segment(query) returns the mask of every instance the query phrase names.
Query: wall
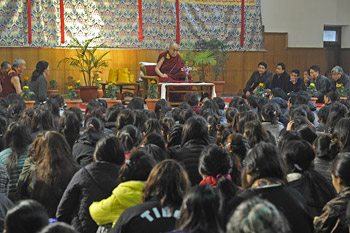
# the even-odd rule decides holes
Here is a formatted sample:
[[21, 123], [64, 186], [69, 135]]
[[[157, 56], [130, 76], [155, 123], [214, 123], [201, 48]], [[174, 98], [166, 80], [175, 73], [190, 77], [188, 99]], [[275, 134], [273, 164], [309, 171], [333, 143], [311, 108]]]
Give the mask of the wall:
[[262, 22], [265, 28], [265, 32], [288, 32], [288, 47], [299, 47], [318, 48], [323, 47], [323, 31], [324, 25], [335, 25], [348, 26], [343, 28], [342, 48], [350, 48], [350, 15], [348, 12], [350, 8], [350, 1], [348, 0], [296, 0], [264, 0], [262, 3]]

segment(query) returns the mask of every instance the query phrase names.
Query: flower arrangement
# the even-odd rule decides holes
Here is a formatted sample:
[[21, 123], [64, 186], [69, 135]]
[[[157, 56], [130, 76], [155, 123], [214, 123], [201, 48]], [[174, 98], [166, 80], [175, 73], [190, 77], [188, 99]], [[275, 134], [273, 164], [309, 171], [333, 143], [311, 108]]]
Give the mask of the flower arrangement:
[[81, 81], [79, 80], [77, 80], [74, 86], [76, 88], [80, 87], [81, 85]]
[[101, 78], [97, 78], [96, 80], [96, 84], [98, 87], [98, 89], [102, 89], [101, 80]]
[[264, 97], [266, 92], [266, 89], [264, 83], [259, 83], [259, 86], [258, 84], [257, 89], [255, 95], [260, 98]]
[[50, 90], [57, 90], [58, 86], [58, 82], [54, 79], [53, 79], [51, 80], [50, 81]]
[[157, 84], [155, 80], [152, 80], [149, 85], [148, 90], [148, 99], [156, 99], [158, 95], [158, 88]]
[[119, 91], [119, 88], [112, 83], [108, 83], [108, 85], [105, 91], [106, 91], [106, 95], [107, 97], [112, 99], [116, 98]]
[[21, 94], [22, 98], [27, 101], [31, 100], [31, 97], [35, 94], [34, 92], [30, 90], [28, 86], [24, 86]]
[[347, 95], [347, 91], [344, 86], [343, 84], [337, 84], [336, 86], [336, 90], [340, 97], [346, 97]]
[[186, 77], [185, 82], [188, 83], [188, 77], [191, 71], [194, 70], [195, 70], [195, 69], [189, 66], [184, 66], [180, 69], [186, 73]]
[[29, 86], [29, 78], [30, 77], [26, 76], [22, 79], [24, 79], [23, 84], [23, 86]]
[[314, 83], [310, 83], [310, 84], [306, 89], [306, 91], [310, 97], [312, 97], [316, 94], [317, 90], [315, 85]]
[[67, 97], [71, 100], [75, 99], [77, 98], [77, 94], [75, 88], [72, 86], [68, 86], [68, 93]]

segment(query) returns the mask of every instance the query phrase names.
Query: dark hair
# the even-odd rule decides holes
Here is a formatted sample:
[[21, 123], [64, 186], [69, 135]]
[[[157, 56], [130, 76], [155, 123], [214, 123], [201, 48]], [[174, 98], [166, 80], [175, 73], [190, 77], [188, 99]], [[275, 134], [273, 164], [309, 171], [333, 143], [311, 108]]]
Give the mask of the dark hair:
[[187, 233], [219, 233], [223, 232], [221, 224], [219, 212], [222, 202], [218, 193], [215, 189], [208, 185], [200, 185], [192, 188], [186, 195], [183, 201], [182, 205], [180, 209], [180, 219], [176, 222], [177, 229]]
[[99, 102], [95, 100], [90, 100], [88, 103], [88, 104], [85, 111], [85, 117], [84, 117], [86, 120], [86, 116], [89, 112], [91, 114], [90, 112], [95, 109], [101, 108], [101, 106]]
[[58, 129], [59, 132], [64, 135], [71, 148], [73, 147], [75, 141], [79, 138], [80, 134], [79, 135], [80, 129], [80, 122], [77, 116], [73, 111], [67, 110], [62, 114], [62, 115], [59, 120], [59, 124]]
[[300, 71], [298, 69], [294, 69], [290, 72], [293, 73], [295, 73], [298, 77], [300, 75]]
[[337, 155], [335, 159], [333, 161], [331, 171], [332, 169], [332, 174], [336, 177], [340, 177], [344, 184], [344, 186], [350, 187], [350, 172], [349, 174], [350, 166], [350, 153], [348, 152], [344, 153], [342, 153]]
[[80, 123], [80, 124], [82, 123], [84, 118], [83, 115], [83, 114], [80, 108], [76, 107], [70, 107], [69, 110], [75, 113], [77, 116]]
[[146, 151], [146, 153], [150, 154], [155, 160], [158, 163], [164, 160], [169, 158], [169, 156], [166, 151], [158, 146], [159, 145], [153, 144], [148, 144], [143, 147], [139, 148], [138, 150]]
[[281, 62], [282, 63], [278, 63], [277, 66], [281, 66], [282, 70], [285, 70], [286, 69], [285, 64]]
[[134, 97], [129, 103], [127, 107], [129, 109], [135, 110], [138, 109], [144, 109], [144, 102], [142, 98], [138, 97]]
[[310, 76], [310, 68], [306, 69], [303, 71], [308, 73], [307, 74]]
[[9, 105], [8, 100], [6, 98], [2, 97], [0, 97], [0, 107], [5, 108], [6, 109]]
[[262, 107], [261, 115], [264, 117], [264, 121], [269, 122], [270, 122], [273, 124], [278, 124], [278, 121], [282, 114], [279, 106], [275, 103], [268, 103]]
[[320, 72], [320, 67], [317, 65], [313, 65], [308, 69], [312, 70], [311, 69], [315, 71], [316, 72]]
[[229, 104], [229, 107], [233, 107], [238, 109], [239, 112], [249, 111], [250, 109], [250, 108], [247, 103], [244, 99], [240, 97], [234, 96], [231, 100]]
[[331, 105], [329, 109], [329, 112], [326, 124], [325, 125], [325, 131], [329, 133], [333, 133], [335, 125], [338, 123], [341, 118], [343, 118], [348, 111], [348, 109], [343, 104], [339, 103], [336, 102]]
[[308, 104], [309, 100], [309, 97], [307, 95], [303, 95], [299, 93], [298, 94], [294, 93], [292, 93], [289, 99], [290, 104], [294, 106], [295, 105]]
[[19, 95], [15, 93], [12, 93], [8, 95], [7, 98], [9, 102], [8, 110], [10, 121], [16, 121], [19, 119], [20, 115], [24, 110], [26, 107], [26, 106], [25, 102], [21, 99], [20, 95]]
[[292, 140], [301, 140], [301, 138], [298, 132], [292, 130], [290, 131], [284, 131], [279, 137], [277, 141], [278, 141], [277, 145], [280, 151], [281, 150], [282, 150], [287, 143]]
[[211, 176], [213, 177], [217, 177], [217, 175], [225, 175], [230, 173], [232, 168], [232, 160], [228, 152], [221, 147], [213, 144], [208, 146], [204, 149], [202, 151], [200, 155], [198, 166], [198, 170], [201, 175]]
[[247, 154], [250, 147], [248, 140], [248, 139], [241, 134], [236, 133], [232, 133], [234, 134], [229, 135], [227, 139], [228, 141], [230, 138], [231, 142], [228, 146], [226, 143], [226, 149], [228, 149], [232, 154], [237, 155], [241, 162], [244, 160]]
[[182, 138], [181, 145], [183, 145], [188, 141], [194, 139], [201, 140], [209, 144], [209, 136], [207, 124], [206, 120], [203, 117], [199, 116], [193, 116], [187, 120], [183, 127], [182, 134]]
[[135, 126], [131, 125], [125, 125], [118, 133], [118, 137], [122, 143], [126, 152], [128, 152], [139, 145], [139, 132], [137, 128]]
[[157, 117], [157, 119], [160, 119], [160, 114], [163, 108], [165, 108], [169, 107], [168, 102], [164, 99], [159, 99], [156, 103], [154, 112], [156, 113]]
[[36, 66], [36, 69], [33, 71], [31, 79], [32, 81], [36, 81], [39, 76], [43, 74], [44, 70], [46, 70], [47, 69], [49, 65], [48, 62], [44, 61], [39, 61]]
[[310, 168], [315, 157], [315, 154], [312, 147], [310, 143], [304, 140], [292, 140], [288, 142], [287, 142], [282, 151], [281, 152], [282, 157], [285, 161], [288, 169], [288, 173], [296, 172], [301, 173], [306, 170], [310, 169]]
[[169, 136], [168, 147], [179, 145], [181, 145], [182, 136], [183, 126], [182, 124], [176, 124], [171, 128], [169, 132]]
[[34, 200], [21, 200], [9, 209], [7, 212], [5, 220], [5, 229], [7, 233], [36, 233], [44, 227], [49, 224], [49, 217], [44, 208], [40, 203]]
[[120, 169], [119, 176], [118, 178], [120, 182], [123, 182], [133, 180], [143, 181], [147, 180], [148, 176], [152, 169], [156, 164], [156, 162], [154, 158], [144, 150], [137, 150], [131, 154], [126, 162], [125, 166], [124, 166]]
[[63, 107], [65, 103], [64, 101], [64, 97], [59, 94], [54, 94], [49, 96], [49, 100], [53, 100], [57, 102], [59, 106], [59, 107]]
[[258, 67], [261, 65], [265, 67], [266, 70], [267, 68], [267, 64], [264, 62], [259, 62], [258, 65]]
[[175, 125], [175, 122], [173, 118], [171, 117], [165, 117], [161, 118], [159, 122], [160, 124], [161, 129], [164, 139], [167, 140], [167, 137], [170, 132], [171, 128]]
[[256, 120], [258, 119], [257, 113], [253, 111], [246, 111], [244, 112], [243, 112], [238, 115], [236, 115], [237, 120], [236, 118], [234, 125], [233, 123], [233, 132], [237, 132], [242, 134], [244, 133], [244, 129], [245, 123], [249, 121]]
[[225, 117], [227, 121], [228, 124], [232, 123], [235, 117], [239, 112], [238, 109], [231, 107], [227, 109], [225, 113]]
[[11, 67], [11, 66], [10, 62], [6, 61], [5, 61], [1, 63], [1, 69], [5, 69], [6, 68]]
[[153, 144], [159, 146], [162, 150], [166, 150], [166, 143], [162, 135], [158, 133], [153, 132], [148, 134], [144, 137], [142, 144], [144, 145]]
[[191, 105], [190, 105], [186, 102], [182, 102], [177, 108], [181, 110], [182, 112], [182, 110], [191, 109]]
[[56, 99], [50, 98], [46, 101], [46, 102], [44, 106], [50, 111], [53, 116], [59, 117], [60, 115], [60, 105]]
[[93, 156], [95, 161], [100, 162], [98, 161], [103, 161], [116, 164], [119, 165], [123, 165], [125, 161], [125, 153], [122, 142], [115, 136], [113, 135], [109, 135], [102, 138], [97, 142]]
[[334, 159], [336, 155], [340, 152], [340, 146], [338, 142], [332, 142], [332, 140], [330, 136], [326, 135], [320, 135], [315, 139], [313, 144], [314, 146], [315, 153], [317, 157], [323, 160], [330, 161]]
[[181, 204], [184, 196], [188, 190], [190, 186], [190, 182], [186, 171], [180, 163], [174, 160], [168, 159], [157, 164], [152, 170], [145, 184], [143, 194], [143, 201], [156, 200], [160, 201], [162, 207], [169, 207], [174, 212]]
[[39, 109], [35, 109], [32, 120], [32, 132], [43, 131], [49, 130], [53, 130], [54, 128], [54, 123], [52, 114], [47, 110], [42, 109], [38, 108]]
[[160, 135], [161, 131], [160, 125], [158, 120], [153, 118], [151, 118], [149, 119], [144, 123], [142, 132], [143, 132], [145, 136], [146, 136], [151, 133], [159, 133]]
[[108, 107], [105, 117], [106, 122], [116, 122], [117, 117], [120, 112], [124, 109], [124, 106], [122, 104], [119, 104], [112, 106], [109, 108]]
[[224, 110], [225, 106], [225, 102], [222, 98], [218, 97], [214, 97], [213, 99], [214, 103], [215, 101], [218, 107], [218, 109], [223, 110]]
[[181, 110], [178, 117], [179, 121], [180, 124], [184, 124], [186, 121], [188, 119], [193, 116], [196, 116], [196, 113], [191, 109], [185, 109]]
[[219, 113], [218, 109], [219, 110], [218, 106], [216, 102], [212, 100], [209, 100], [205, 101], [201, 108], [200, 115], [202, 115], [203, 116], [205, 111], [208, 110], [210, 110], [216, 114], [220, 114]]
[[90, 117], [85, 123], [85, 131], [87, 131], [97, 133], [102, 133], [104, 130], [104, 125], [101, 119], [96, 117]]
[[265, 128], [259, 120], [252, 120], [254, 121], [249, 121], [245, 123], [244, 130], [245, 135], [247, 138], [249, 142], [250, 147], [252, 147], [258, 143], [263, 141], [266, 142], [270, 142], [270, 137], [266, 129]]
[[117, 130], [119, 130], [125, 126], [128, 125], [133, 125], [135, 121], [135, 114], [131, 109], [127, 108], [125, 109], [124, 109], [118, 114], [116, 122], [116, 126]]
[[259, 97], [258, 97], [254, 95], [250, 95], [247, 97], [247, 101], [249, 105], [253, 108], [257, 108], [258, 107], [258, 103]]
[[193, 92], [189, 92], [185, 94], [184, 101], [188, 103], [191, 106], [197, 106], [199, 102], [199, 98], [197, 93]]
[[258, 197], [253, 197], [242, 202], [235, 210], [229, 220], [227, 224], [226, 233], [232, 233], [263, 232], [270, 232], [287, 233], [291, 232], [289, 226], [288, 220], [284, 216], [273, 204], [266, 200], [262, 199]]
[[84, 122], [86, 122], [90, 119], [89, 118], [93, 117], [98, 118], [103, 121], [103, 110], [100, 108], [95, 108], [91, 109], [89, 112], [85, 112], [85, 115]]
[[271, 91], [271, 95], [273, 95], [273, 97], [279, 97], [285, 100], [288, 100], [288, 96], [287, 95], [284, 91], [283, 89], [276, 87], [277, 88], [273, 88]]
[[70, 225], [66, 223], [62, 222], [56, 222], [52, 224], [50, 224], [48, 225], [39, 232], [37, 233], [77, 233], [77, 231]]
[[13, 174], [14, 170], [19, 159], [21, 155], [25, 152], [32, 141], [31, 136], [29, 130], [25, 125], [17, 123], [18, 122], [12, 122], [8, 127], [5, 133], [4, 138], [4, 142], [5, 148], [11, 148], [12, 152], [11, 153], [7, 158], [6, 163], [7, 173], [8, 171], [9, 175]]
[[327, 105], [323, 105], [325, 106], [322, 106], [319, 110], [317, 115], [319, 119], [319, 121], [320, 121], [325, 124], [327, 120], [329, 112], [329, 106]]
[[338, 139], [341, 143], [342, 147], [341, 150], [342, 150], [347, 147], [350, 146], [350, 118], [341, 118], [336, 124], [334, 130], [334, 137]]
[[4, 146], [4, 136], [8, 126], [8, 121], [5, 117], [1, 116], [0, 117], [0, 151], [4, 150], [5, 149]]
[[[283, 160], [279, 154], [278, 150], [273, 144], [264, 142], [260, 142], [253, 147], [248, 153], [244, 161], [245, 165], [242, 172], [242, 185], [245, 187], [252, 185], [254, 181], [261, 178], [265, 178], [276, 179], [280, 181], [285, 181], [285, 166]], [[250, 175], [252, 176], [252, 181], [248, 185], [244, 179], [245, 174], [249, 170], [251, 171]]]
[[328, 92], [324, 95], [330, 99], [333, 104], [334, 102], [339, 100], [339, 95], [337, 91], [330, 91]]

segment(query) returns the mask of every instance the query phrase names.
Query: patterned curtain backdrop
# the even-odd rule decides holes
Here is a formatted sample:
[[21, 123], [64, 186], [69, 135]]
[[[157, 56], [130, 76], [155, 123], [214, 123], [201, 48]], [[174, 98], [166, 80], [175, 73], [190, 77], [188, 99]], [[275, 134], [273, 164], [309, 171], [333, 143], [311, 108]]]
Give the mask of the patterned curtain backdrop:
[[[38, 47], [61, 48], [70, 44], [70, 37], [76, 37], [81, 41], [98, 35], [102, 36], [99, 42], [105, 42], [108, 47], [112, 48], [165, 49], [170, 41], [175, 41], [177, 25], [176, 12], [176, 0], [142, 0], [143, 42], [139, 38], [139, 6], [137, 0], [64, 0], [64, 13], [65, 43], [61, 43], [61, 31], [60, 0], [31, 0], [32, 43], [28, 44], [28, 34], [27, 1], [0, 0], [0, 47]], [[179, 10], [180, 28], [180, 44], [186, 44], [190, 41], [193, 45], [197, 40], [204, 39], [217, 38], [228, 42], [230, 51], [263, 51], [264, 47], [261, 16], [261, 0], [245, 0], [244, 17], [244, 46], [240, 45], [241, 35], [241, 0], [180, 0]]]

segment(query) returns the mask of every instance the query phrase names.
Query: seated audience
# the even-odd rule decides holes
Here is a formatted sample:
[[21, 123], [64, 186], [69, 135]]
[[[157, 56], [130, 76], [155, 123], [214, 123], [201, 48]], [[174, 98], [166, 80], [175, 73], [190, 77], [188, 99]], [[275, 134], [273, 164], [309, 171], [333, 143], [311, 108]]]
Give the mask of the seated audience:
[[260, 83], [263, 83], [265, 87], [269, 87], [271, 83], [272, 79], [272, 73], [268, 71], [267, 70], [267, 64], [264, 62], [259, 62], [258, 66], [258, 70], [253, 72], [250, 78], [247, 83], [245, 88], [243, 90], [244, 96], [247, 97], [251, 95], [256, 93], [256, 88], [258, 87]]
[[58, 132], [59, 132], [64, 135], [64, 136], [72, 149], [75, 142], [75, 141], [79, 139], [80, 135], [80, 122], [76, 114], [69, 110], [65, 110], [59, 120], [58, 128]]
[[145, 232], [152, 233], [167, 232], [173, 230], [175, 227], [175, 222], [180, 216], [180, 211], [179, 211], [182, 201], [190, 186], [188, 175], [180, 163], [173, 160], [164, 160], [155, 166], [152, 170], [145, 184], [143, 195], [143, 203], [127, 209], [120, 216], [114, 228], [110, 231], [111, 233], [124, 232]]
[[119, 183], [116, 178], [122, 165], [125, 163], [125, 152], [122, 144], [116, 136], [109, 135], [104, 137], [97, 142], [93, 157], [93, 162], [80, 169], [72, 178], [64, 192], [57, 209], [56, 216], [59, 221], [62, 221], [72, 225], [78, 232], [91, 233], [95, 233], [98, 227], [89, 214], [89, 207], [91, 203], [108, 197], [115, 187], [117, 187]]
[[350, 199], [350, 172], [349, 174], [350, 166], [350, 153], [340, 153], [334, 160], [332, 166], [332, 182], [334, 187], [338, 193], [336, 197], [331, 200], [323, 207], [322, 212], [319, 216], [314, 218], [314, 225], [316, 233], [323, 232], [349, 232], [349, 224], [346, 219], [346, 212], [347, 204]]
[[264, 105], [261, 112], [262, 124], [266, 129], [268, 131], [274, 136], [275, 140], [277, 140], [280, 133], [282, 129], [284, 129], [283, 125], [279, 121], [282, 115], [281, 111], [278, 105], [274, 103], [269, 103], [265, 105]]
[[324, 103], [327, 105], [329, 105], [339, 100], [339, 94], [335, 91], [329, 91], [331, 92], [327, 92], [324, 96]]

